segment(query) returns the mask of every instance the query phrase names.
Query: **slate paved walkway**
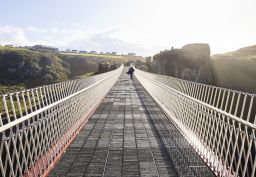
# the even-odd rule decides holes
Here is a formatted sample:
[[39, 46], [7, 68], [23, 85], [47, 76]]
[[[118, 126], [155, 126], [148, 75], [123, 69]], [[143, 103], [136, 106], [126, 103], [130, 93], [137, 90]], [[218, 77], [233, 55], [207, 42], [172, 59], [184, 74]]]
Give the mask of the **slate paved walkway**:
[[83, 128], [78, 136], [49, 176], [54, 177], [75, 177], [98, 176], [115, 177], [123, 176], [132, 177], [143, 176], [148, 177], [159, 176], [163, 177], [182, 176], [191, 177], [196, 176], [209, 177], [214, 175], [202, 161], [196, 153], [178, 131], [152, 99], [136, 79], [130, 80], [124, 71], [118, 81], [92, 116], [89, 121]]

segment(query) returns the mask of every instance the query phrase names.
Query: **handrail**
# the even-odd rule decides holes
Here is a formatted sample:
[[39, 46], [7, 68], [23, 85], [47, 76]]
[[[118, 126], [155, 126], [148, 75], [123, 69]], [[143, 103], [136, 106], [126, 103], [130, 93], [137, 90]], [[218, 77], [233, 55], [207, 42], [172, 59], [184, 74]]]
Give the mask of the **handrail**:
[[214, 172], [218, 176], [243, 176], [255, 176], [256, 168], [256, 109], [256, 96], [252, 94], [240, 92], [233, 90], [216, 87], [183, 80], [166, 76], [150, 73], [136, 69], [135, 76], [142, 85], [165, 112], [193, 147]]
[[0, 176], [5, 176], [16, 177], [23, 176], [27, 177], [32, 176], [43, 176], [47, 174], [62, 155], [81, 129], [93, 112], [101, 102], [101, 101], [113, 86], [119, 77], [123, 69], [123, 65], [115, 70], [83, 79], [45, 86], [13, 94], [6, 94], [2, 96], [5, 109], [5, 115], [0, 115], [0, 150], [1, 154], [0, 161]]
[[[176, 92], [176, 93], [181, 95], [204, 106], [208, 107], [208, 108], [218, 112], [240, 123], [241, 123], [246, 126], [256, 130], [256, 124], [253, 124], [236, 116], [229, 113], [218, 108], [204, 102], [190, 96], [181, 92], [181, 91], [176, 90], [166, 85], [161, 84], [161, 83], [151, 79], [144, 75], [141, 75], [144, 77], [148, 79], [152, 82], [165, 89], [170, 92]], [[142, 74], [140, 73], [138, 72], [138, 74]], [[229, 90], [231, 90], [230, 88]], [[253, 95], [252, 93], [251, 95]]]
[[40, 109], [28, 114], [7, 124], [0, 127], [0, 133], [17, 125], [20, 123], [25, 121], [33, 117], [34, 116], [39, 114], [59, 104], [79, 94], [87, 90], [88, 90], [98, 84], [113, 76], [113, 74], [109, 76], [108, 77], [101, 80], [81, 90], [74, 93], [55, 102]]

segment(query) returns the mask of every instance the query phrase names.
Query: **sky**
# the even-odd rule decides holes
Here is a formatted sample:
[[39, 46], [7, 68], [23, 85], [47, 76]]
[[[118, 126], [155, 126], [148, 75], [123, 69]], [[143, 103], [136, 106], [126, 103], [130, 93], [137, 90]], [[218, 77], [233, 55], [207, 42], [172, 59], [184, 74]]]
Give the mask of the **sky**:
[[105, 52], [116, 52], [119, 54], [125, 54], [129, 52], [134, 52], [138, 55], [145, 56], [150, 56], [155, 54], [162, 50], [173, 48], [179, 48], [190, 43], [207, 43], [210, 45], [212, 54], [223, 53], [256, 44], [256, 0], [71, 0], [0, 0], [0, 45], [10, 44], [19, 45], [33, 45], [40, 44], [54, 46], [62, 50], [68, 49], [73, 49], [90, 51], [93, 50]]

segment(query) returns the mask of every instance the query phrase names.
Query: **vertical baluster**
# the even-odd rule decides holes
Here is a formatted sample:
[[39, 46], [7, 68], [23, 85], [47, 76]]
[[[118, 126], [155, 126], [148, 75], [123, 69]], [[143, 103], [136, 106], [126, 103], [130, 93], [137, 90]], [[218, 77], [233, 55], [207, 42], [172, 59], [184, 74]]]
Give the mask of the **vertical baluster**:
[[60, 87], [60, 91], [61, 99], [64, 98], [64, 83], [61, 83]]
[[56, 102], [57, 100], [55, 86], [56, 84], [52, 85], [51, 85], [50, 89], [51, 87], [51, 89], [53, 100], [53, 102]]
[[230, 90], [227, 90], [228, 94], [227, 95], [226, 102], [224, 110], [226, 113], [228, 109], [228, 105], [230, 97]]
[[0, 111], [0, 127], [2, 127], [4, 125], [2, 119], [3, 121], [2, 113]]
[[[84, 81], [85, 79], [81, 80], [80, 79], [79, 82], [80, 82], [83, 84], [79, 84], [78, 85], [78, 80], [74, 81], [73, 82], [73, 86], [72, 87], [73, 93], [74, 93], [84, 88], [83, 83]], [[82, 86], [79, 90], [79, 85], [83, 85]]]
[[45, 103], [43, 94], [43, 90], [42, 92], [43, 88], [41, 86], [39, 89], [39, 94], [40, 98], [38, 99], [41, 99], [41, 107], [45, 107]]
[[223, 106], [225, 98], [226, 93], [226, 89], [223, 89], [223, 93], [221, 102], [220, 107], [221, 110], [223, 110]]
[[41, 89], [43, 89], [44, 97], [44, 101], [46, 105], [49, 105], [50, 104], [49, 99], [49, 95], [47, 91], [47, 86], [45, 86]]
[[56, 90], [57, 100], [61, 100], [60, 89], [60, 84], [57, 84], [56, 86]]
[[223, 90], [220, 88], [218, 88], [218, 92], [219, 90], [218, 95], [217, 101], [215, 107], [220, 108], [220, 103], [221, 105], [220, 101], [222, 93]]
[[51, 98], [51, 103], [54, 103], [54, 98], [53, 93], [52, 86], [48, 86], [49, 94]]
[[214, 87], [214, 96], [213, 100], [211, 104], [213, 106], [215, 106], [215, 103], [217, 98], [218, 92], [218, 88], [216, 87]]
[[49, 104], [53, 103], [52, 97], [50, 95], [49, 86], [46, 86], [47, 99]]
[[184, 81], [184, 87], [185, 85], [184, 93], [188, 95], [189, 93], [188, 81]]
[[37, 109], [37, 105], [34, 93], [34, 89], [32, 89], [31, 92], [32, 98], [34, 105], [34, 109], [36, 112]]
[[73, 93], [72, 90], [73, 92], [72, 87], [72, 83], [73, 82], [69, 81], [67, 82], [68, 94], [69, 95], [71, 95]]
[[196, 89], [195, 98], [199, 100], [200, 90], [201, 84], [197, 84], [196, 82]]
[[204, 97], [203, 97], [205, 90], [205, 85], [201, 84], [200, 83], [201, 87], [200, 91], [201, 89], [201, 91], [199, 99], [200, 101], [204, 101], [203, 100]]
[[17, 91], [15, 94], [17, 102], [18, 107], [18, 111], [21, 118], [23, 116], [22, 111], [22, 110], [19, 97], [19, 93]]
[[59, 99], [59, 94], [58, 85], [60, 84], [56, 84], [54, 85], [55, 95], [55, 101], [58, 101]]
[[234, 101], [236, 93], [235, 91], [232, 91], [232, 97], [230, 105], [229, 113], [232, 113], [233, 105], [234, 105]]
[[253, 116], [251, 114], [253, 103], [255, 96], [256, 95], [251, 95], [251, 97], [249, 107], [247, 116], [246, 121], [250, 122], [248, 121], [250, 121], [250, 117]]
[[67, 97], [69, 93], [67, 92], [69, 91], [68, 88], [68, 84], [69, 83], [65, 82], [65, 97]]
[[21, 94], [24, 107], [24, 109], [27, 116], [28, 112], [28, 111], [26, 102], [24, 94], [25, 91], [22, 91]]
[[192, 97], [196, 98], [195, 97], [196, 91], [196, 83], [192, 82]]
[[190, 96], [191, 96], [191, 86], [189, 81], [187, 81], [187, 95]]
[[242, 92], [238, 92], [238, 99], [237, 99], [235, 111], [234, 115], [237, 116], [238, 109], [240, 101], [241, 93]]
[[29, 91], [26, 91], [29, 105], [30, 109], [30, 113], [33, 112], [31, 100]]
[[208, 104], [210, 104], [212, 97], [212, 93], [214, 88], [210, 86], [207, 87], [209, 88], [208, 91], [206, 102]]
[[203, 99], [203, 103], [204, 101], [206, 104], [207, 95], [209, 87], [206, 85], [204, 85], [205, 88], [204, 93], [202, 101]]
[[58, 97], [57, 84], [54, 84], [53, 87], [54, 92], [54, 96], [55, 102], [58, 101]]
[[13, 99], [12, 95], [13, 97], [13, 93], [12, 93], [8, 95], [10, 96], [9, 97], [11, 105], [11, 108], [13, 115], [15, 121], [17, 118], [14, 104]]
[[8, 123], [11, 122], [8, 108], [6, 99], [6, 95], [2, 95], [2, 99], [5, 112]]
[[38, 93], [39, 88], [37, 88], [35, 89], [36, 99], [38, 104], [37, 104], [39, 109], [43, 108], [42, 107], [42, 105], [39, 95], [39, 91]]
[[64, 81], [62, 84], [62, 98], [65, 98], [66, 96], [66, 87]]

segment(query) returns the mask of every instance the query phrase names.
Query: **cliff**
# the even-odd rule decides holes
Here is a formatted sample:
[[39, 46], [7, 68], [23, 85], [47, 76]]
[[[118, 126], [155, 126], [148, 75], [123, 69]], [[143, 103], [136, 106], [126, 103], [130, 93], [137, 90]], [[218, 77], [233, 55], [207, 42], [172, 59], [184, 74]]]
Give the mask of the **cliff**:
[[251, 93], [256, 93], [256, 58], [256, 47], [255, 45], [253, 46], [245, 47], [232, 52], [230, 52], [223, 54], [214, 55], [210, 58], [212, 58], [212, 66], [216, 80], [216, 85], [219, 86], [223, 87]]
[[210, 48], [208, 44], [196, 43], [198, 44], [189, 44], [184, 46], [183, 48], [179, 49], [166, 50], [154, 55], [153, 60], [149, 67], [150, 71], [155, 73], [167, 75], [187, 80], [192, 81], [209, 84], [214, 84], [215, 81], [211, 67], [210, 52]]

